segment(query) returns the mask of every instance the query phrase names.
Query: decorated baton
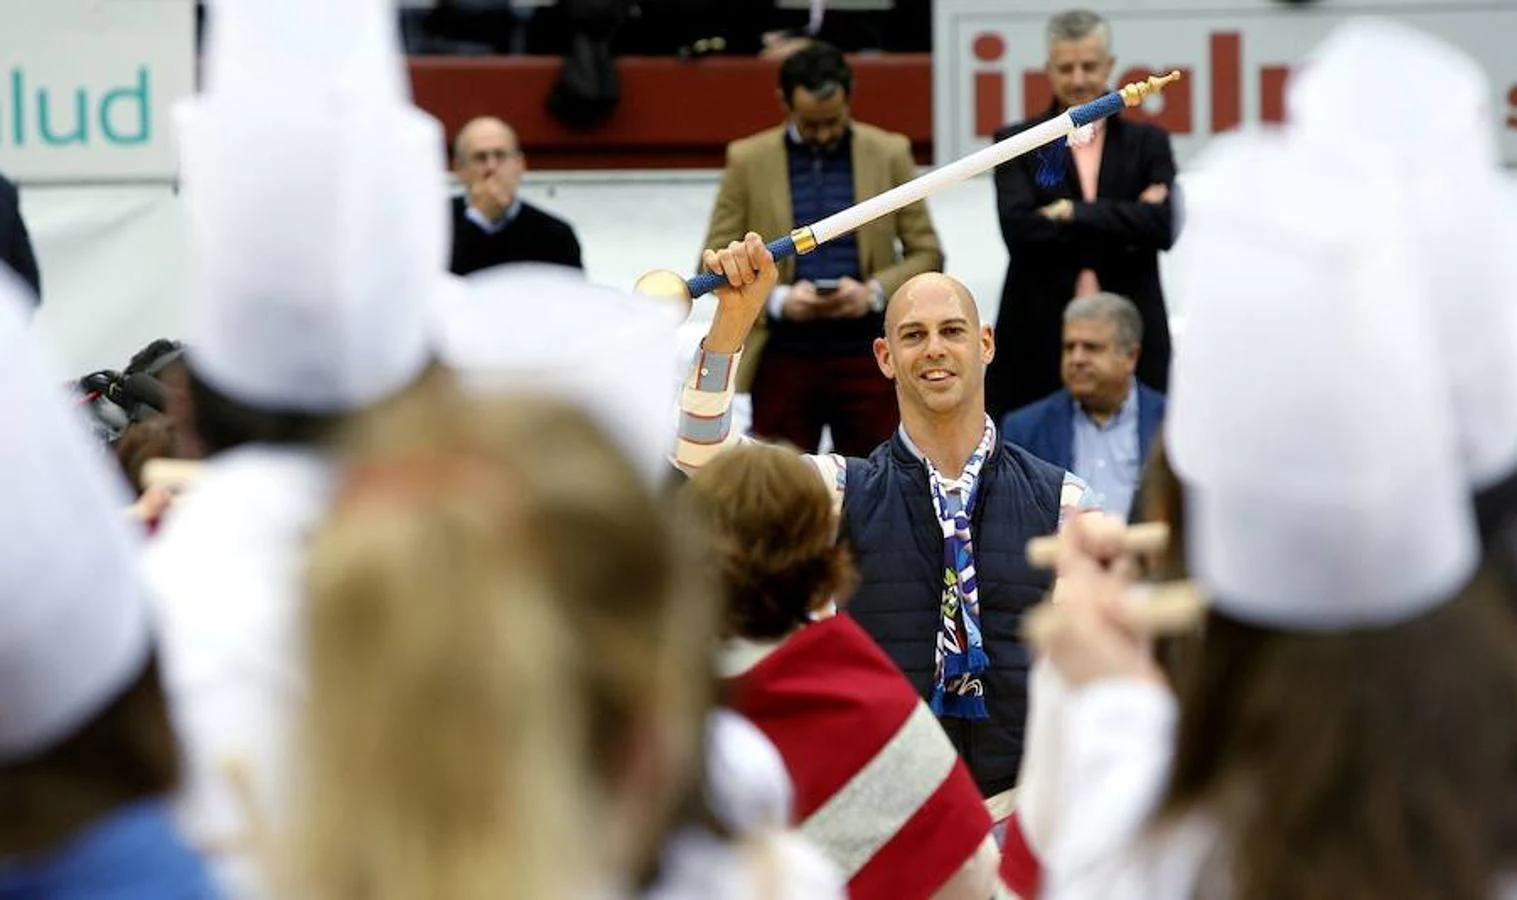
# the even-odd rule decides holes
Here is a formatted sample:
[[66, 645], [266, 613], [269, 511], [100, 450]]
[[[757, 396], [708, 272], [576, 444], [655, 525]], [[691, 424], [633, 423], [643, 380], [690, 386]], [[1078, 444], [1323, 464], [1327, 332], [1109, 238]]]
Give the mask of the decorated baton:
[[[1133, 107], [1182, 77], [1178, 71], [1124, 86], [1087, 103], [1072, 107], [1051, 119], [820, 220], [769, 242], [767, 247], [776, 260], [811, 252], [819, 245], [853, 231], [878, 218], [1027, 153], [1051, 145], [1043, 157], [1037, 181], [1047, 187], [1063, 178], [1065, 139], [1077, 129], [1091, 125], [1120, 111], [1124, 106]], [[694, 298], [706, 294], [727, 281], [723, 275], [705, 271], [687, 280], [670, 270], [652, 270], [637, 280], [637, 290], [646, 293]]]

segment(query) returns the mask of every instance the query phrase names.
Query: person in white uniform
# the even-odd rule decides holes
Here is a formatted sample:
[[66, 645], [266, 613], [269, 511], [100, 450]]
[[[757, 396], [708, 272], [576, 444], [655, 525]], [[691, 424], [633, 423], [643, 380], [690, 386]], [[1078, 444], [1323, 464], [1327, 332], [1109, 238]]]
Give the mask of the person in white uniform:
[[232, 896], [258, 895], [264, 889], [254, 858], [282, 815], [288, 719], [303, 690], [296, 619], [299, 576], [307, 534], [326, 506], [331, 479], [320, 441], [342, 417], [412, 390], [431, 370], [426, 307], [446, 269], [445, 170], [441, 127], [410, 104], [394, 22], [384, 2], [336, 0], [315, 10], [293, 0], [220, 0], [211, 7], [204, 90], [177, 111], [193, 276], [188, 363], [195, 427], [211, 455], [199, 479], [169, 513], [144, 563], [158, 628], [172, 713], [185, 747], [188, 778], [175, 806], [192, 841], [218, 855], [218, 875]]
[[215, 895], [207, 867], [174, 827], [164, 799], [180, 775], [176, 746], [163, 695], [148, 612], [136, 570], [142, 530], [120, 512], [131, 496], [113, 460], [101, 450], [65, 389], [63, 373], [29, 324], [33, 301], [23, 281], [0, 270], [0, 355], [12, 369], [7, 401], [16, 426], [0, 434], [0, 500], [8, 527], [0, 553], [0, 811], [0, 898], [164, 898], [168, 900], [211, 900]]
[[[1517, 415], [1510, 395], [1517, 389], [1517, 338], [1516, 259], [1502, 249], [1516, 242], [1517, 206], [1501, 206], [1511, 181], [1499, 168], [1489, 80], [1467, 53], [1399, 22], [1356, 18], [1335, 29], [1290, 82], [1291, 134], [1312, 144], [1312, 161], [1273, 169], [1283, 183], [1294, 184], [1329, 162], [1356, 167], [1375, 165], [1381, 194], [1411, 213], [1409, 228], [1421, 281], [1416, 296], [1428, 318], [1424, 328], [1434, 337], [1435, 365], [1447, 382], [1462, 469], [1497, 561], [1510, 560], [1510, 550], [1502, 551], [1502, 519], [1510, 515], [1512, 473], [1517, 470]], [[1061, 762], [1069, 757], [1060, 740], [1067, 687], [1045, 660], [1036, 667], [1032, 684], [1028, 755], [1024, 761], [1019, 799], [1022, 825], [1030, 844], [1043, 856], [1059, 826], [1060, 794], [1069, 777]], [[1203, 262], [1197, 285], [1226, 297], [1236, 290], [1235, 279]], [[1387, 76], [1416, 72], [1406, 91], [1383, 91]], [[1215, 186], [1224, 199], [1241, 203], [1246, 189], [1234, 183]], [[1339, 207], [1333, 215], [1354, 215], [1341, 191], [1322, 196]], [[1298, 220], [1285, 228], [1317, 235], [1308, 222]], [[1364, 326], [1384, 320], [1379, 311]]]
[[[1287, 99], [1293, 128], [1329, 140], [1345, 132], [1371, 140], [1389, 156], [1413, 215], [1416, 238], [1428, 264], [1432, 288], [1424, 296], [1435, 310], [1432, 323], [1442, 363], [1451, 380], [1451, 402], [1460, 432], [1461, 453], [1469, 472], [1482, 534], [1516, 584], [1517, 577], [1517, 349], [1500, 337], [1517, 335], [1517, 215], [1511, 173], [1503, 167], [1498, 133], [1502, 123], [1490, 101], [1499, 93], [1479, 61], [1455, 45], [1399, 21], [1368, 18], [1351, 21], [1336, 29], [1289, 84]], [[1385, 80], [1411, 75], [1404, 90], [1382, 91]]]
[[783, 837], [763, 841], [771, 891], [742, 843], [692, 827], [666, 840], [678, 806], [698, 789], [700, 722], [711, 701], [706, 657], [714, 640], [714, 611], [641, 471], [577, 404], [523, 395], [505, 401], [440, 391], [356, 420], [345, 435], [337, 500], [313, 535], [303, 614], [311, 683], [299, 733], [297, 816], [288, 850], [302, 896], [335, 896], [358, 884], [372, 898], [631, 898], [658, 873], [654, 897], [841, 899], [841, 882], [822, 857]]
[[[671, 465], [675, 437], [666, 412], [676, 404], [677, 384], [666, 375], [685, 310], [663, 298], [650, 298], [587, 282], [578, 273], [547, 265], [521, 265], [475, 273], [454, 281], [434, 306], [438, 358], [456, 372], [465, 393], [478, 398], [559, 399], [587, 414], [633, 465], [648, 488], [661, 489], [676, 472]], [[645, 787], [623, 777], [602, 802], [613, 809], [595, 826], [605, 833], [626, 833], [623, 809], [632, 809], [641, 844], [607, 865], [608, 895], [630, 892], [638, 874], [656, 863], [657, 875], [642, 894], [646, 900], [721, 897], [832, 898], [845, 894], [841, 877], [817, 850], [787, 830], [790, 785], [777, 751], [745, 719], [718, 712], [709, 716], [706, 730], [707, 784], [690, 784], [684, 771], [669, 786], [686, 795], [680, 815], [665, 822], [667, 797], [636, 796]], [[628, 645], [599, 646], [617, 635], [597, 628], [588, 631], [589, 656], [628, 660]], [[622, 670], [608, 673], [616, 683], [645, 697], [635, 686], [648, 672]], [[708, 674], [688, 660], [676, 667], [685, 681], [698, 685]], [[616, 557], [617, 541], [605, 537], [592, 542], [603, 561]], [[688, 709], [666, 710], [656, 718], [683, 726]], [[547, 465], [575, 447], [547, 448], [538, 465]], [[605, 615], [596, 601], [585, 598], [569, 606]], [[626, 589], [626, 576], [606, 564], [598, 568]], [[627, 726], [641, 732], [656, 724], [637, 718]], [[604, 734], [607, 743], [625, 739], [619, 729]], [[684, 616], [683, 629], [694, 630], [696, 617]], [[593, 596], [618, 593], [609, 583]], [[562, 491], [556, 507], [573, 506]]]
[[1497, 711], [1517, 702], [1517, 634], [1502, 584], [1481, 570], [1466, 433], [1449, 400], [1455, 389], [1432, 322], [1433, 266], [1397, 167], [1382, 149], [1346, 136], [1299, 131], [1231, 138], [1205, 161], [1208, 189], [1191, 197], [1189, 285], [1204, 302], [1188, 315], [1186, 352], [1175, 365], [1166, 442], [1186, 499], [1186, 559], [1211, 604], [1197, 658], [1171, 691], [1121, 609], [1134, 601], [1111, 522], [1081, 518], [1070, 525], [1060, 563], [1054, 624], [1040, 646], [1069, 688], [1055, 721], [1064, 753], [1045, 844], [1046, 896], [1057, 898], [1471, 897], [1517, 896], [1507, 878], [1516, 868], [1517, 725]]

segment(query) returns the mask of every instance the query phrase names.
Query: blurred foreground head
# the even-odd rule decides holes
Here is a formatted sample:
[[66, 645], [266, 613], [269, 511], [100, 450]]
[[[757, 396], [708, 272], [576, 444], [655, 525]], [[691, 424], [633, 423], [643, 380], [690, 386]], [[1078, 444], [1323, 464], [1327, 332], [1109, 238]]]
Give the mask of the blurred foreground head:
[[188, 365], [193, 379], [196, 426], [212, 455], [242, 443], [306, 443], [320, 437], [332, 418], [380, 402], [419, 380], [431, 362], [426, 319], [432, 296], [444, 283], [448, 242], [446, 173], [441, 126], [411, 103], [393, 5], [385, 0], [217, 0], [209, 4], [203, 88], [175, 108], [191, 267]]
[[[178, 755], [154, 655], [150, 618], [137, 573], [140, 536], [123, 515], [130, 497], [114, 465], [88, 433], [84, 419], [61, 387], [66, 379], [28, 324], [31, 301], [18, 278], [0, 271], [0, 354], [14, 369], [8, 397], [22, 426], [0, 433], [0, 499], [8, 528], [0, 559], [0, 811], [0, 895], [63, 896], [76, 893], [80, 871], [88, 871], [90, 891], [116, 895], [185, 896], [209, 888], [201, 863], [175, 837], [155, 802], [173, 787], [179, 774]], [[102, 854], [103, 834], [133, 841], [131, 853]]]
[[[1416, 126], [1442, 127], [1414, 112], [1433, 103], [1416, 92], [1385, 92], [1382, 124], [1402, 122], [1401, 138], [1318, 118], [1374, 57], [1425, 59], [1418, 80], [1452, 73], [1416, 36], [1356, 22], [1336, 30], [1295, 84], [1292, 124], [1283, 130], [1220, 139], [1200, 161], [1187, 236], [1192, 256], [1176, 275], [1199, 301], [1187, 317], [1186, 347], [1173, 372], [1164, 448], [1183, 489], [1185, 563], [1213, 604], [1194, 668], [1179, 678], [1180, 722], [1164, 811], [1209, 819], [1222, 837], [1216, 857], [1234, 898], [1388, 896], [1487, 897], [1514, 860], [1517, 729], [1488, 711], [1517, 703], [1517, 634], [1498, 585], [1483, 572], [1471, 490], [1501, 471], [1508, 436], [1476, 417], [1471, 372], [1483, 372], [1500, 396], [1511, 333], [1495, 310], [1475, 329], [1476, 301], [1445, 302], [1462, 229], [1428, 205], [1440, 179], [1415, 173]], [[1459, 112], [1471, 94], [1451, 88], [1437, 102]], [[1473, 139], [1456, 145], [1473, 168], [1483, 151]]]
[[324, 897], [581, 897], [598, 880], [618, 878], [647, 863], [677, 795], [685, 790], [709, 693], [706, 657], [714, 635], [714, 604], [689, 600], [673, 534], [637, 469], [585, 413], [567, 403], [525, 396], [481, 401], [446, 388], [354, 421], [344, 444], [344, 477], [333, 511], [314, 539], [308, 568], [310, 700], [304, 724], [305, 808], [296, 848], [306, 886]]

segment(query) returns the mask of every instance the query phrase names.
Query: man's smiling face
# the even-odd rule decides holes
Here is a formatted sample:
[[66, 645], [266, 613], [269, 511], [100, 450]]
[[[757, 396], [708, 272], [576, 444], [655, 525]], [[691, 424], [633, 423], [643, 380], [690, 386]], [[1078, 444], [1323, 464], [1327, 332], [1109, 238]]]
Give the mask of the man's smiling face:
[[981, 325], [975, 304], [962, 285], [949, 277], [934, 273], [910, 279], [891, 300], [886, 313], [886, 336], [875, 343], [876, 356], [882, 372], [896, 381], [898, 399], [904, 415], [909, 408], [938, 417], [973, 405], [973, 413], [983, 415], [984, 369], [993, 356], [994, 344], [990, 327]]

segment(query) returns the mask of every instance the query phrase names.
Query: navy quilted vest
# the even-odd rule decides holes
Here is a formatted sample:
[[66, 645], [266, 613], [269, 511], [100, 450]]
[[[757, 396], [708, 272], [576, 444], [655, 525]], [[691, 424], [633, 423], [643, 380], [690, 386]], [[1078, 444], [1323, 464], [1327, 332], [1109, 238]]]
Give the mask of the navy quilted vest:
[[[1057, 531], [1064, 471], [1004, 442], [985, 460], [971, 524], [980, 588], [981, 628], [991, 667], [985, 680], [989, 720], [942, 719], [942, 724], [986, 796], [1014, 787], [1022, 754], [1030, 657], [1019, 636], [1022, 613], [1040, 601], [1052, 583], [1050, 573], [1031, 568], [1024, 557], [1027, 540]], [[931, 691], [943, 569], [943, 539], [928, 488], [926, 469], [896, 434], [866, 459], [849, 459], [843, 510], [843, 538], [852, 546], [863, 581], [846, 609], [895, 661], [925, 699]]]

